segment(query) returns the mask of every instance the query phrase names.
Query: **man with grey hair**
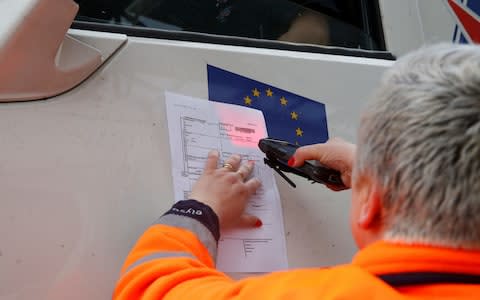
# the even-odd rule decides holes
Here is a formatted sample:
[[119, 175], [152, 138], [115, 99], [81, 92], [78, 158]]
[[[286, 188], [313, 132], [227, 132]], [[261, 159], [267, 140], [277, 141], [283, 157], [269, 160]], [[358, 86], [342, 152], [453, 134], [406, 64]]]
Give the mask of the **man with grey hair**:
[[353, 236], [360, 249], [351, 264], [325, 269], [296, 270], [235, 281], [215, 269], [211, 249], [218, 240], [220, 227], [238, 224], [262, 226], [256, 217], [243, 215], [245, 204], [261, 183], [255, 178], [245, 180], [254, 168], [251, 162], [241, 164], [239, 156], [231, 156], [223, 167], [217, 168], [218, 152], [212, 151], [209, 155], [204, 173], [193, 188], [190, 200], [179, 202], [142, 236], [128, 257], [114, 295], [115, 299], [258, 299], [480, 299], [480, 46], [440, 45], [421, 49], [402, 58], [386, 73], [374, 98], [363, 114], [358, 134], [358, 147], [339, 139], [333, 139], [324, 144], [300, 147], [289, 162], [290, 166], [300, 166], [307, 160], [314, 159], [341, 172], [344, 183], [352, 189], [351, 226]]
[[385, 224], [384, 239], [424, 243], [432, 245], [469, 249], [480, 249], [480, 58], [478, 46], [458, 46], [440, 45], [411, 54], [400, 61], [386, 75], [379, 90], [375, 101], [370, 104], [363, 116], [360, 128], [357, 156], [356, 178], [367, 177], [377, 184], [383, 210], [380, 216]]

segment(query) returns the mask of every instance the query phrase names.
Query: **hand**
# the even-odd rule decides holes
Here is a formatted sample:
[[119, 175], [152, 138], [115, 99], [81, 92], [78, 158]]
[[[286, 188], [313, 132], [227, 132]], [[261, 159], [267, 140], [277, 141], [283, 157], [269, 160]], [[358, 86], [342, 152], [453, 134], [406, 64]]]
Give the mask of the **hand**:
[[243, 214], [245, 207], [251, 195], [260, 187], [261, 183], [256, 177], [245, 181], [250, 175], [254, 166], [253, 160], [241, 165], [241, 157], [238, 155], [233, 155], [226, 160], [224, 167], [217, 168], [219, 156], [218, 151], [210, 151], [205, 166], [204, 172], [195, 184], [191, 193], [190, 198], [206, 204], [217, 214], [221, 228], [231, 227], [235, 225], [260, 227], [262, 223], [257, 217]]
[[[298, 167], [303, 165], [305, 160], [316, 160], [324, 166], [337, 170], [341, 173], [341, 178], [346, 187], [351, 188], [351, 177], [354, 160], [356, 149], [356, 145], [347, 142], [338, 138], [333, 138], [322, 144], [309, 145], [298, 148], [290, 160], [289, 165], [293, 167]], [[327, 184], [327, 187], [336, 191], [341, 190], [334, 186]]]

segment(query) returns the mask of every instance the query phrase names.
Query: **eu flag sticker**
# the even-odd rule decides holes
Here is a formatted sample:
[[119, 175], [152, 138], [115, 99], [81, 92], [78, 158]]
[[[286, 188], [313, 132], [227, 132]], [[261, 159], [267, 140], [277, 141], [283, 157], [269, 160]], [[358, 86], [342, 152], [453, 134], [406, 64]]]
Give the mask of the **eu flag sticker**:
[[325, 143], [328, 139], [328, 132], [325, 105], [324, 104], [270, 85], [209, 65], [207, 65], [209, 98], [212, 101], [241, 105], [261, 110], [264, 115], [269, 137], [287, 141], [294, 144], [301, 145], [305, 145], [319, 143]]

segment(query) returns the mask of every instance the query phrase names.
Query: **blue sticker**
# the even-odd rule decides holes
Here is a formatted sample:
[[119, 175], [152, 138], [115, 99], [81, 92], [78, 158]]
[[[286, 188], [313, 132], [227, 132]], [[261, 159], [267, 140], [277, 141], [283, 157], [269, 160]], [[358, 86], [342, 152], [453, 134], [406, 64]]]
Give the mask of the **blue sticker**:
[[294, 144], [301, 145], [305, 145], [319, 143], [325, 143], [328, 139], [328, 132], [325, 105], [324, 104], [290, 92], [231, 72], [209, 65], [207, 65], [209, 98], [212, 101], [241, 105], [261, 110], [264, 115], [269, 137], [287, 141]]

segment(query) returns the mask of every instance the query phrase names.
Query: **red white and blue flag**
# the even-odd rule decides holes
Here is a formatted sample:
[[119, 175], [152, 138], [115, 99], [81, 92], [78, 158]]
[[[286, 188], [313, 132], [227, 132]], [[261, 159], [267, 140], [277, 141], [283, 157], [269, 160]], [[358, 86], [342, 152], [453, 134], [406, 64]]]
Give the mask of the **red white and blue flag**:
[[480, 0], [446, 0], [447, 4], [450, 10], [453, 14], [456, 20], [457, 25], [456, 25], [453, 38], [453, 42], [464, 43], [480, 43]]

